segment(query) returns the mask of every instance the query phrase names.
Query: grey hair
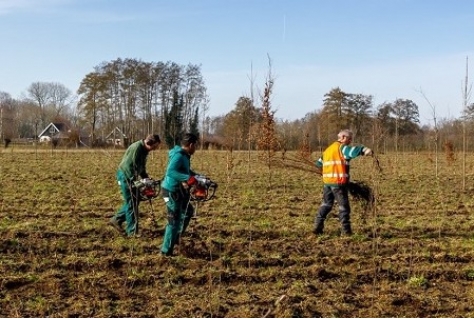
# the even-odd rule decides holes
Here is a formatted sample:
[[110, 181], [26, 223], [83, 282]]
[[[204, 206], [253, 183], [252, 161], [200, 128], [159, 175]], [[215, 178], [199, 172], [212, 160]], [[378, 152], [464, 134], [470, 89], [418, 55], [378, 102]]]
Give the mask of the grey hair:
[[351, 130], [347, 129], [345, 129], [341, 130], [338, 134], [338, 140], [342, 140], [345, 137], [351, 137], [352, 139], [353, 135], [353, 132]]

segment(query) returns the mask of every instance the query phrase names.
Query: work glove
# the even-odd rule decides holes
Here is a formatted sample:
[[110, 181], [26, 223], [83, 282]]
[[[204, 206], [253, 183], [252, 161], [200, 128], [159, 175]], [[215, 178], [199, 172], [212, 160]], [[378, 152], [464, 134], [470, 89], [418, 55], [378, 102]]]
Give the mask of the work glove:
[[197, 179], [193, 176], [192, 176], [186, 181], [181, 182], [181, 184], [184, 190], [189, 190], [189, 188], [197, 184], [198, 183]]
[[362, 152], [364, 155], [365, 156], [373, 156], [373, 152], [370, 148], [366, 147], [364, 147], [362, 151]]

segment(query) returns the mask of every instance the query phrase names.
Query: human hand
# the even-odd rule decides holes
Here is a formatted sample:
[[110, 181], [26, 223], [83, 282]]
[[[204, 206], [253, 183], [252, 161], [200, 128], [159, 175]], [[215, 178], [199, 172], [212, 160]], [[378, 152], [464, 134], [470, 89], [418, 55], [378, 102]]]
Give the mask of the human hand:
[[196, 185], [198, 182], [198, 180], [193, 176], [192, 176], [186, 181], [184, 181], [181, 183], [183, 188], [186, 190], [187, 190], [192, 186]]
[[373, 151], [369, 148], [368, 147], [364, 147], [362, 151], [365, 156], [372, 156], [374, 155]]

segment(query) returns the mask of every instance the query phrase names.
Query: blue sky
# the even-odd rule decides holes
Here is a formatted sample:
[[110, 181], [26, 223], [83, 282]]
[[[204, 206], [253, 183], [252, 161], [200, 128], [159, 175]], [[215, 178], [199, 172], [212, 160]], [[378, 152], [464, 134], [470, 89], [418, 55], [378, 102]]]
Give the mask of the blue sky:
[[209, 115], [220, 115], [231, 111], [240, 96], [250, 96], [252, 78], [255, 96], [263, 90], [270, 56], [272, 64], [272, 73], [275, 79], [272, 104], [278, 118], [294, 120], [320, 108], [325, 94], [337, 86], [346, 92], [373, 95], [375, 106], [400, 98], [413, 100], [419, 107], [421, 123], [432, 123], [434, 106], [438, 119], [460, 117], [463, 103], [462, 91], [466, 70], [466, 56], [470, 63], [469, 84], [474, 78], [474, 1], [467, 0], [180, 0], [0, 0], [0, 89], [18, 99], [33, 81], [60, 82], [75, 93], [83, 77], [101, 63], [121, 58], [134, 58], [149, 62], [170, 61], [185, 65], [189, 63], [200, 65], [210, 97]]

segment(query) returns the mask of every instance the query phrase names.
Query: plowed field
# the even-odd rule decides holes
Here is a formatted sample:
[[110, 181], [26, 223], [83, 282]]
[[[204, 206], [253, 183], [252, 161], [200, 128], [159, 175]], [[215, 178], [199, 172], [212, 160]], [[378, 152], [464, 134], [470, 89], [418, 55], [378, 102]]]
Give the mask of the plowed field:
[[[321, 200], [322, 181], [316, 174], [283, 166], [268, 168], [259, 160], [258, 153], [215, 151], [197, 151], [192, 160], [193, 169], [210, 177], [219, 183], [216, 199], [197, 206], [197, 216], [180, 242], [174, 257], [162, 257], [159, 252], [166, 223], [164, 204], [160, 199], [140, 204], [141, 238], [122, 238], [107, 222], [121, 204], [119, 189], [115, 180], [115, 172], [123, 151], [22, 150], [5, 148], [1, 154], [0, 219], [0, 317], [429, 317], [474, 317], [474, 181], [474, 156], [467, 159], [465, 189], [459, 161], [448, 163], [441, 157], [437, 178], [432, 154], [386, 154], [379, 157], [383, 172], [379, 173], [367, 157], [352, 161], [352, 179], [367, 182], [376, 194], [375, 206], [366, 213], [355, 199], [351, 200], [354, 236], [340, 237], [336, 211], [332, 212], [326, 224], [325, 236], [318, 237], [312, 234], [314, 216]], [[166, 164], [166, 150], [160, 150], [149, 156], [148, 165], [151, 177], [162, 178]]]

